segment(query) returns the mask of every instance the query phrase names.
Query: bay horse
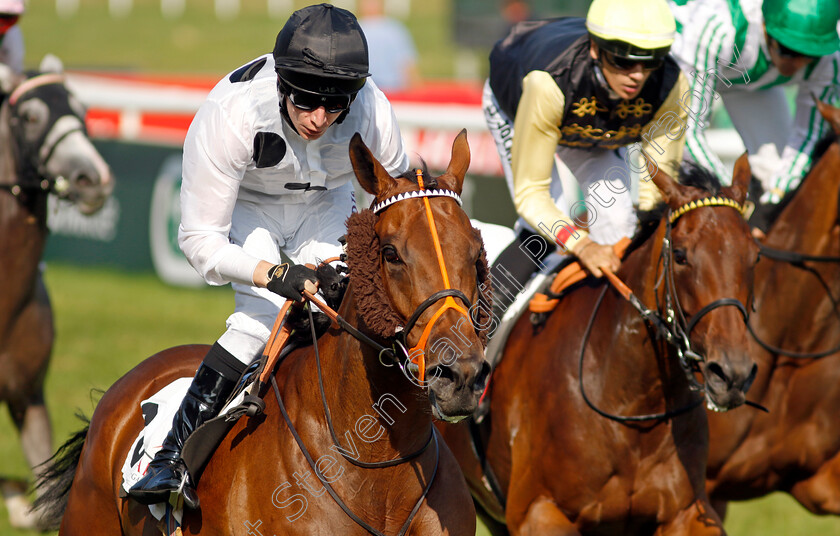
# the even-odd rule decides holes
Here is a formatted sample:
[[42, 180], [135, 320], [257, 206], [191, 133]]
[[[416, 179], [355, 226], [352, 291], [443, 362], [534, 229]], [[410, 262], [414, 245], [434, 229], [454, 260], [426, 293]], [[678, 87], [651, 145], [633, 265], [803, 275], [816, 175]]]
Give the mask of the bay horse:
[[[350, 159], [360, 185], [375, 198], [374, 209], [354, 214], [348, 219], [347, 258], [351, 278], [337, 315], [344, 320], [317, 339], [317, 346], [294, 349], [279, 365], [261, 417], [239, 420], [217, 449], [198, 482], [201, 510], [184, 510], [183, 534], [224, 535], [252, 532], [289, 535], [436, 534], [474, 536], [476, 519], [472, 500], [455, 459], [432, 427], [433, 416], [457, 422], [474, 412], [489, 371], [480, 334], [465, 316], [488, 273], [481, 238], [460, 206], [460, 194], [470, 158], [465, 130], [453, 142], [451, 161], [446, 172], [437, 178], [389, 175], [356, 134], [350, 144]], [[60, 534], [160, 534], [148, 508], [120, 496], [121, 465], [143, 425], [140, 402], [177, 378], [192, 376], [207, 349], [206, 345], [171, 348], [148, 358], [117, 381], [102, 397], [87, 428], [66, 443], [48, 492], [56, 521], [62, 515]], [[405, 348], [431, 348], [422, 362], [407, 361]], [[457, 354], [440, 348], [451, 338], [462, 340]]]
[[[701, 402], [720, 411], [741, 405], [757, 369], [747, 352], [748, 334], [743, 320], [751, 301], [752, 277], [759, 250], [741, 213], [750, 176], [741, 159], [732, 188], [721, 188], [716, 179], [697, 170], [679, 185], [659, 170], [653, 178], [667, 203], [667, 212], [634, 239], [616, 275], [633, 291], [629, 301], [602, 282], [586, 280], [563, 298], [541, 327], [535, 327], [527, 317], [520, 318], [507, 340], [503, 357], [491, 378], [492, 394], [489, 414], [473, 431], [480, 439], [471, 444], [469, 424], [442, 425], [443, 434], [459, 461], [482, 516], [494, 534], [557, 536], [614, 534], [697, 535], [724, 535], [722, 523], [709, 503], [704, 487], [708, 440], [706, 415]], [[669, 331], [683, 342], [674, 346], [667, 342]], [[696, 368], [683, 361], [692, 351]], [[699, 385], [695, 369], [705, 378], [705, 387]]]
[[[33, 471], [50, 457], [52, 452], [51, 426], [44, 398], [43, 384], [52, 350], [54, 333], [51, 307], [39, 266], [47, 238], [48, 194], [72, 201], [82, 213], [91, 214], [101, 208], [112, 191], [114, 183], [110, 170], [87, 136], [84, 124], [84, 109], [67, 87], [59, 64], [50, 67], [46, 61], [41, 70], [19, 77], [4, 66], [0, 66], [0, 86], [3, 94], [0, 109], [0, 260], [0, 402], [6, 402], [13, 421], [19, 432], [24, 454]], [[27, 513], [28, 507], [18, 483], [6, 480], [2, 484], [12, 526], [30, 528], [37, 525], [37, 519]]]
[[[751, 319], [753, 330], [765, 347], [754, 341], [752, 355], [759, 364], [759, 372], [750, 396], [769, 409], [769, 413], [745, 411], [709, 416], [711, 438], [707, 490], [723, 516], [726, 501], [751, 499], [776, 491], [788, 492], [813, 514], [840, 514], [840, 353], [830, 351], [840, 346], [840, 314], [837, 301], [840, 294], [840, 151], [837, 138], [840, 133], [840, 110], [818, 102], [820, 112], [833, 129], [834, 136], [825, 140], [830, 144], [805, 177], [800, 187], [780, 213], [763, 242], [764, 247], [789, 252], [788, 261], [770, 258], [772, 252], [762, 250], [762, 258], [756, 269], [755, 292], [755, 311]], [[804, 358], [787, 355], [792, 352], [799, 354], [830, 354], [820, 358]], [[832, 262], [814, 262], [817, 256]]]

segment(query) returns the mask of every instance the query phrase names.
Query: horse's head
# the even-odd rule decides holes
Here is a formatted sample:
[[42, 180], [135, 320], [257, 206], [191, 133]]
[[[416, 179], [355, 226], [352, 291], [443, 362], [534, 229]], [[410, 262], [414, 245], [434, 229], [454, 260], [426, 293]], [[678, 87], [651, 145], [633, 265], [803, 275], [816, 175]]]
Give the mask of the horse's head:
[[[476, 311], [470, 307], [479, 301], [479, 286], [488, 277], [482, 239], [460, 206], [460, 194], [470, 158], [466, 132], [462, 131], [453, 143], [451, 163], [443, 175], [434, 178], [416, 170], [399, 177], [391, 177], [364, 144], [358, 133], [350, 143], [350, 156], [357, 178], [364, 189], [375, 197], [374, 208], [352, 216], [348, 223], [348, 263], [360, 314], [367, 330], [380, 338], [394, 341], [404, 371], [416, 385], [427, 387], [433, 414], [440, 419], [456, 421], [473, 414], [490, 370], [484, 356], [482, 336], [473, 323]], [[359, 238], [358, 222], [370, 220], [371, 237]], [[366, 271], [374, 278], [364, 289], [358, 278], [364, 277]], [[361, 259], [366, 257], [372, 266], [363, 269]]]
[[721, 188], [715, 177], [699, 168], [691, 169], [683, 178], [683, 185], [678, 184], [660, 171], [653, 177], [670, 209], [666, 218], [666, 238], [663, 245], [661, 266], [666, 280], [664, 296], [666, 316], [676, 316], [678, 346], [682, 344], [689, 359], [704, 356], [699, 365], [704, 376], [707, 405], [712, 409], [724, 411], [745, 403], [745, 395], [755, 378], [757, 367], [748, 352], [749, 335], [744, 321], [752, 305], [753, 277], [759, 250], [742, 215], [742, 209], [751, 175], [746, 154], [736, 163], [732, 187]]
[[42, 70], [49, 65], [49, 61], [45, 61], [40, 72], [30, 74], [16, 84], [7, 100], [9, 108], [7, 114], [16, 162], [17, 185], [20, 189], [47, 190], [76, 203], [82, 213], [90, 214], [101, 208], [113, 189], [114, 184], [109, 167], [87, 137], [84, 121], [85, 111], [82, 105], [68, 90], [59, 64], [53, 63], [49, 70]]

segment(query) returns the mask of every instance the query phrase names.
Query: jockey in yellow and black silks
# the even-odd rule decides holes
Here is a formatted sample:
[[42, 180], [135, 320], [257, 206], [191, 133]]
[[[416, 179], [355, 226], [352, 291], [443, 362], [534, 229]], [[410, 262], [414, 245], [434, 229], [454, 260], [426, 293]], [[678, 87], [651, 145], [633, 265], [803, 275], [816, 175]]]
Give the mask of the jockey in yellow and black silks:
[[[601, 276], [601, 266], [616, 271], [620, 263], [611, 246], [622, 238], [632, 236], [637, 222], [631, 195], [631, 176], [640, 177], [640, 204], [649, 207], [655, 191], [646, 167], [654, 164], [673, 177], [682, 156], [682, 137], [687, 115], [688, 83], [669, 53], [677, 27], [665, 0], [594, 0], [586, 17], [520, 22], [491, 50], [490, 75], [484, 89], [483, 106], [488, 127], [494, 136], [517, 213], [517, 238], [499, 257], [494, 267], [495, 280], [513, 279], [523, 285], [544, 257], [553, 251], [574, 255], [594, 276]], [[582, 189], [583, 199], [576, 200], [564, 189], [561, 168], [566, 167]]]

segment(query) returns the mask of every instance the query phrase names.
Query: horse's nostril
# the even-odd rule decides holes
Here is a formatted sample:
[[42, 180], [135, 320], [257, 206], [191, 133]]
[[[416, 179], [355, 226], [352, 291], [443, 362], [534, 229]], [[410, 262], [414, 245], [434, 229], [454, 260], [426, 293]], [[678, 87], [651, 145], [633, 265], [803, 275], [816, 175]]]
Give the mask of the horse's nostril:
[[717, 362], [712, 362], [707, 365], [707, 375], [711, 374], [715, 376], [722, 382], [727, 383], [728, 379], [723, 369]]
[[455, 376], [454, 372], [451, 368], [447, 366], [439, 365], [427, 370], [427, 377], [431, 378], [437, 376], [439, 380], [447, 380], [453, 382], [455, 381]]
[[76, 184], [81, 187], [89, 187], [94, 185], [96, 181], [89, 176], [85, 174], [78, 174], [75, 179]]
[[475, 380], [473, 385], [474, 389], [482, 391], [485, 389], [486, 383], [490, 373], [490, 368], [489, 364], [485, 361], [483, 361], [480, 370], [476, 376]]

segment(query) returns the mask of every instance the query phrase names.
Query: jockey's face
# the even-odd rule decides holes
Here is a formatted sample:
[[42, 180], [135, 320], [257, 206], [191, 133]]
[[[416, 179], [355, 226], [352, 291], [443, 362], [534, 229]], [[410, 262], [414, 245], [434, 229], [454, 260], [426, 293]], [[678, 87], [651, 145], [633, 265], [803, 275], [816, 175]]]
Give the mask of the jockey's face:
[[638, 96], [653, 70], [647, 68], [640, 62], [634, 64], [628, 68], [618, 66], [610, 62], [607, 52], [600, 52], [597, 45], [593, 42], [590, 42], [590, 55], [594, 60], [602, 59], [605, 61], [600, 61], [600, 65], [605, 78], [611, 89], [623, 99], [630, 99]]
[[327, 112], [322, 105], [312, 110], [303, 110], [295, 106], [286, 95], [286, 109], [293, 125], [303, 139], [310, 141], [320, 138], [337, 119], [341, 115], [341, 111], [333, 113]]
[[769, 36], [765, 30], [765, 36], [767, 41], [769, 54], [772, 62], [782, 76], [790, 77], [794, 75], [801, 69], [819, 58], [800, 54], [782, 45], [775, 39]]

